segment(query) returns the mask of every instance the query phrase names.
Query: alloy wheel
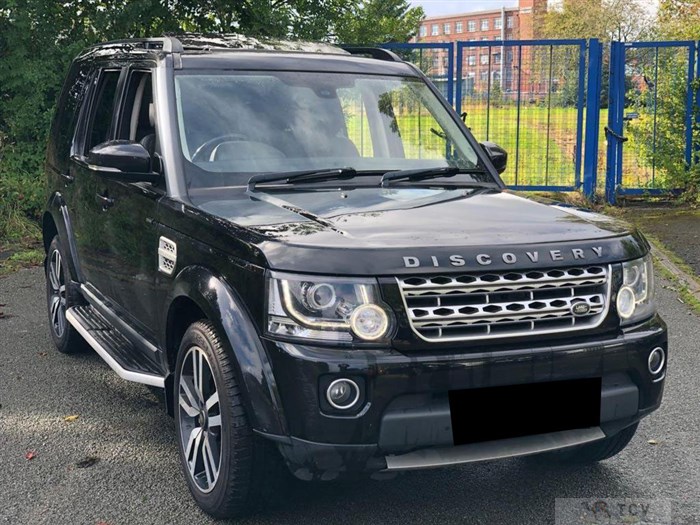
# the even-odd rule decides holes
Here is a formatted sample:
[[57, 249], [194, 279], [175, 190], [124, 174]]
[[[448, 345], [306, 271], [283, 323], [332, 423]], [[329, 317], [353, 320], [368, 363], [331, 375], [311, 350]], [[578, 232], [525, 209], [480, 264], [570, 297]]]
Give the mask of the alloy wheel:
[[51, 254], [49, 261], [48, 278], [50, 287], [49, 302], [49, 313], [52, 329], [57, 337], [60, 339], [66, 331], [66, 318], [65, 314], [66, 308], [66, 285], [65, 281], [62, 257], [58, 250], [54, 250]]
[[188, 349], [182, 362], [178, 390], [180, 441], [186, 460], [189, 474], [196, 485], [202, 492], [207, 493], [213, 489], [218, 479], [221, 465], [222, 431], [221, 413], [217, 388], [207, 356], [201, 348], [193, 346]]

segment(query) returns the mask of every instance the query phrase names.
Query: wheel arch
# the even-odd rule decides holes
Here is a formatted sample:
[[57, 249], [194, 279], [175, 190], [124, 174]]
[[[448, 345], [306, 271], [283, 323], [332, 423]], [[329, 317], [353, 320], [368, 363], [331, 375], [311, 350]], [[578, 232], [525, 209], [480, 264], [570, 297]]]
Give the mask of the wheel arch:
[[263, 432], [280, 435], [287, 435], [283, 410], [269, 360], [259, 335], [240, 297], [220, 276], [210, 269], [200, 266], [191, 266], [180, 271], [175, 279], [172, 296], [165, 311], [162, 326], [166, 327], [163, 336], [170, 373], [166, 381], [166, 394], [168, 410], [172, 411], [172, 390], [174, 386], [174, 370], [181, 339], [187, 328], [194, 322], [203, 318], [211, 322], [220, 335], [227, 351], [233, 356], [234, 367], [252, 427]]
[[68, 256], [68, 265], [72, 279], [79, 282], [83, 282], [82, 274], [78, 257], [74, 233], [67, 205], [63, 196], [60, 192], [55, 192], [49, 196], [45, 211], [42, 218], [42, 237], [45, 253], [47, 253], [52, 240], [57, 234]]

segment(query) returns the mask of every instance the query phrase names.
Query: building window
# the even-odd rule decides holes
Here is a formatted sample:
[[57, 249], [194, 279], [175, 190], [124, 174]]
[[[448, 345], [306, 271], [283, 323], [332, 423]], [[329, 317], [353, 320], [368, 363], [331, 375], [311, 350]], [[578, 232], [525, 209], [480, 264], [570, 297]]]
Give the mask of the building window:
[[480, 55], [480, 63], [483, 65], [487, 65], [489, 62], [489, 55], [487, 54], [484, 54]]
[[489, 20], [487, 19], [482, 19], [481, 22], [481, 31], [488, 31], [489, 29]]
[[502, 56], [500, 52], [499, 53], [495, 53], [493, 56], [494, 63], [498, 65], [500, 65], [502, 62]]
[[419, 33], [421, 37], [426, 37], [427, 35], [427, 28], [425, 25], [421, 25], [420, 28], [420, 33]]
[[514, 21], [512, 16], [508, 16], [506, 22], [507, 28], [513, 28], [513, 25]]
[[499, 17], [494, 19], [494, 29], [502, 29], [502, 18]]
[[439, 25], [437, 24], [433, 24], [431, 29], [431, 34], [432, 36], [436, 36], [439, 35]]
[[481, 37], [481, 41], [487, 41], [490, 39], [486, 36], [482, 36], [484, 37]]
[[440, 61], [439, 57], [434, 57], [432, 61], [432, 66], [434, 70], [436, 70], [438, 69], [440, 65]]
[[463, 31], [463, 22], [459, 21], [460, 22], [456, 22], [456, 33], [462, 33]]
[[468, 23], [468, 31], [471, 32], [475, 32], [476, 30], [476, 21], [472, 20], [469, 20]]
[[475, 66], [476, 64], [476, 55], [471, 55], [469, 56], [468, 57], [468, 65], [471, 66]]
[[449, 23], [445, 23], [443, 26], [443, 33], [446, 34], [446, 35], [451, 33], [451, 24]]
[[506, 59], [507, 63], [512, 63], [513, 61], [513, 52], [512, 50], [508, 50], [506, 54]]
[[484, 70], [480, 72], [480, 77], [481, 81], [487, 81], [489, 76], [489, 72], [485, 70]]

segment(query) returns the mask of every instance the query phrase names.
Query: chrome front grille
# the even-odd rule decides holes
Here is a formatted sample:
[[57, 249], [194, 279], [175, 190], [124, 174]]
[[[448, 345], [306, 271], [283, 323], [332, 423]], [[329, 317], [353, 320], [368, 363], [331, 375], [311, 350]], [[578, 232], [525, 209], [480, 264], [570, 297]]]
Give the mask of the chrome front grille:
[[[610, 295], [610, 267], [601, 265], [560, 269], [438, 275], [402, 277], [397, 279], [411, 327], [418, 336], [427, 341], [439, 342], [526, 336], [593, 328], [601, 324], [607, 313]], [[587, 303], [588, 309], [584, 306], [574, 307], [577, 303]]]

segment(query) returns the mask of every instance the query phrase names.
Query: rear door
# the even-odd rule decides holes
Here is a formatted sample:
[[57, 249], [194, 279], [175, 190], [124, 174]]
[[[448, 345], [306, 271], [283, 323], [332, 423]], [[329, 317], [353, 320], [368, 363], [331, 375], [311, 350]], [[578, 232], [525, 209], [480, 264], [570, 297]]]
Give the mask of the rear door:
[[111, 283], [115, 261], [109, 258], [110, 250], [105, 233], [107, 210], [100, 196], [103, 190], [101, 177], [89, 169], [85, 161], [87, 154], [93, 147], [114, 137], [114, 119], [118, 93], [123, 84], [121, 68], [98, 68], [93, 73], [87, 105], [78, 130], [70, 167], [70, 174], [73, 179], [73, 192], [71, 208], [76, 245], [84, 280], [104, 296], [111, 296], [113, 292]]

